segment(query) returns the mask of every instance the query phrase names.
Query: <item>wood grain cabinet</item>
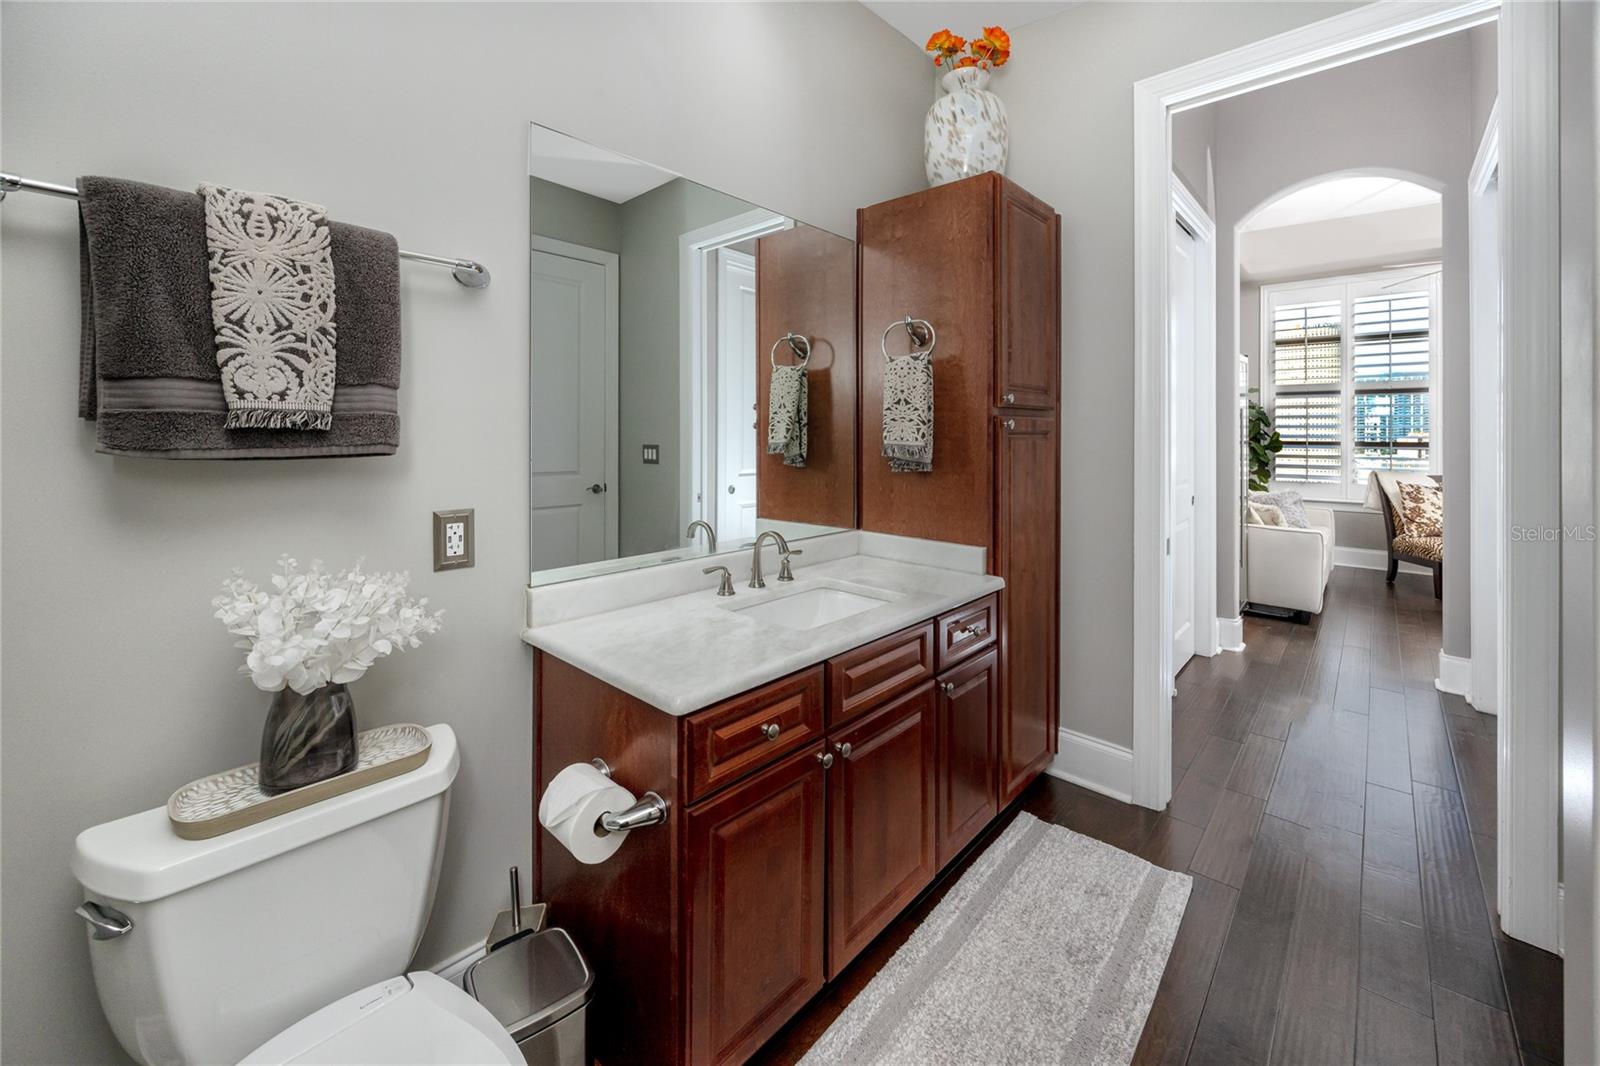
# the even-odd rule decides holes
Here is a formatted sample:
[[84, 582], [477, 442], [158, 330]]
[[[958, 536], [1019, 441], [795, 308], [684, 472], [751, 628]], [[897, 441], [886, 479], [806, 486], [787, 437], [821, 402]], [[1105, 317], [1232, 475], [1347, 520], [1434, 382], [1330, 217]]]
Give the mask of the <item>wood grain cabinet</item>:
[[997, 813], [996, 713], [999, 693], [998, 652], [991, 650], [942, 674], [937, 683], [937, 785], [936, 856], [941, 866], [957, 855]]
[[754, 1051], [824, 984], [824, 889], [825, 775], [818, 743], [686, 812], [688, 897], [689, 1061], [700, 1063], [740, 1062]]
[[999, 717], [1000, 803], [1009, 803], [1048, 765], [1058, 745], [1059, 625], [1060, 582], [1058, 510], [1053, 506], [1041, 514], [1038, 487], [1059, 484], [1059, 442], [1054, 418], [998, 415], [994, 423], [997, 493], [995, 570], [1007, 580], [1000, 597], [1005, 617], [1001, 696]]
[[[1047, 765], [1058, 744], [1060, 569], [1060, 218], [1050, 206], [1002, 176], [991, 172], [864, 208], [858, 214], [858, 300], [861, 343], [859, 514], [862, 529], [984, 546], [989, 552], [989, 566], [1007, 582], [995, 608], [999, 614], [999, 705], [996, 736], [1001, 806], [1017, 796]], [[878, 346], [883, 329], [909, 315], [931, 321], [938, 335], [933, 357], [935, 423], [933, 469], [928, 473], [895, 473], [882, 456], [883, 355]], [[889, 330], [889, 355], [907, 350], [903, 330]], [[940, 654], [955, 652], [940, 630]]]
[[743, 1062], [897, 917], [996, 816], [1002, 767], [999, 724], [1003, 597], [991, 595], [692, 714], [675, 718], [544, 652], [537, 657], [536, 797], [563, 766], [599, 755], [611, 765], [616, 780], [637, 794], [653, 789], [669, 803], [667, 823], [634, 831], [615, 857], [585, 866], [540, 831], [536, 837], [537, 891], [582, 949], [598, 977], [589, 1048], [597, 1062], [722, 1064]]
[[829, 977], [835, 976], [930, 883], [937, 869], [935, 838], [936, 703], [933, 682], [926, 681], [845, 728], [829, 734], [830, 751], [836, 756], [828, 773], [829, 835]]

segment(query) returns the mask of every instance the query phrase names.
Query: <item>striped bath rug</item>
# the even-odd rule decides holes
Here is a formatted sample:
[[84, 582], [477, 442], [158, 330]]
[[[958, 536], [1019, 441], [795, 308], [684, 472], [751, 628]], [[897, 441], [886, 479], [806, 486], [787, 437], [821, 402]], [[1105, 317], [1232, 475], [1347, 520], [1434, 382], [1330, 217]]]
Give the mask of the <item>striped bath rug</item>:
[[1022, 813], [963, 875], [910, 938], [849, 1005], [801, 1061], [808, 1066], [884, 1064], [1126, 1064], [1131, 1061], [1181, 921], [1192, 883], [1189, 876], [1158, 868], [1126, 852]]

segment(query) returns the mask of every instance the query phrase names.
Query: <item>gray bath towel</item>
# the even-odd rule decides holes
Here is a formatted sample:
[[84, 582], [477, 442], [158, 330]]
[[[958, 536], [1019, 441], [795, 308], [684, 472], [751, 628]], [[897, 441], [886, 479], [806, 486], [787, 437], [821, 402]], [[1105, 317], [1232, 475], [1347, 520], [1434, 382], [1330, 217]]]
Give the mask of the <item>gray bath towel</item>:
[[329, 222], [338, 311], [338, 354], [330, 429], [313, 434], [254, 428], [229, 429], [213, 326], [203, 199], [196, 193], [101, 177], [79, 179], [82, 328], [79, 416], [97, 422], [97, 450], [108, 454], [193, 459], [289, 458], [394, 454], [399, 442], [400, 336], [398, 250], [392, 235], [338, 222]]
[[768, 454], [783, 454], [783, 465], [803, 468], [806, 464], [808, 441], [808, 390], [807, 371], [803, 365], [784, 365], [772, 367], [769, 391], [769, 430], [767, 448]]
[[891, 472], [928, 472], [932, 470], [934, 393], [931, 357], [928, 352], [916, 352], [909, 355], [885, 361], [883, 377], [883, 433], [882, 454], [889, 459]]

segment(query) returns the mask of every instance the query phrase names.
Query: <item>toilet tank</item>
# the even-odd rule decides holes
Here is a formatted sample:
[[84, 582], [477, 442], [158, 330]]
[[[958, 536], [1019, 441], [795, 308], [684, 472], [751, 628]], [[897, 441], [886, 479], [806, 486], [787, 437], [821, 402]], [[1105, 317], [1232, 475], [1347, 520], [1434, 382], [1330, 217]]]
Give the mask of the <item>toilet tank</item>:
[[447, 823], [449, 787], [460, 763], [455, 737], [448, 725], [429, 726], [432, 743], [427, 762], [412, 771], [210, 839], [185, 841], [172, 832], [164, 806], [89, 829], [78, 836], [71, 866], [86, 899], [117, 910], [133, 921], [131, 932], [113, 939], [87, 941], [101, 1006], [124, 1049], [144, 1064], [232, 1063], [293, 1023], [341, 996], [404, 972], [420, 941], [432, 904]]

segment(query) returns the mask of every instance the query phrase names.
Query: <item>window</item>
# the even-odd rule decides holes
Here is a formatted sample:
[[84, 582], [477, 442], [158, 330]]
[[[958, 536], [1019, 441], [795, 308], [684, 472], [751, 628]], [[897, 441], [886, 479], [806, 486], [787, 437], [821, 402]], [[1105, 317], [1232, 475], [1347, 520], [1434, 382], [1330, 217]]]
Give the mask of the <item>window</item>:
[[1277, 457], [1273, 481], [1319, 500], [1360, 500], [1363, 496], [1372, 470], [1430, 471], [1435, 460], [1429, 446], [1436, 414], [1436, 322], [1438, 271], [1437, 265], [1264, 288], [1263, 323], [1270, 358], [1263, 396], [1285, 447]]

